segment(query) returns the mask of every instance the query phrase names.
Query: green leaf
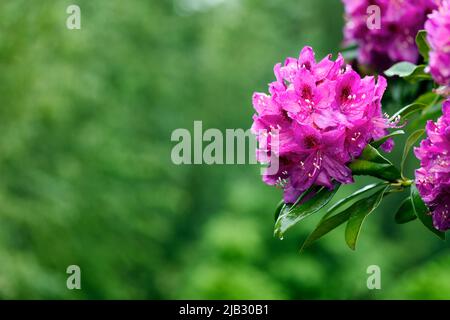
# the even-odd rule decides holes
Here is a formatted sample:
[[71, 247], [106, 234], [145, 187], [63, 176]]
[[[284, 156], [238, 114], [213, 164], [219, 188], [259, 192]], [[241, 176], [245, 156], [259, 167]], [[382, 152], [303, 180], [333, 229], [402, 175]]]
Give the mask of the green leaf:
[[350, 195], [340, 200], [328, 209], [322, 220], [324, 220], [333, 214], [335, 211], [348, 203], [353, 200], [360, 195], [375, 189], [381, 186], [386, 185], [386, 182], [380, 182], [378, 183], [370, 184], [356, 191]]
[[286, 203], [285, 205], [284, 200], [281, 200], [278, 204], [275, 210], [275, 215], [274, 213], [275, 218], [275, 222], [277, 220], [281, 212], [284, 208], [285, 206], [286, 208]]
[[397, 130], [377, 140], [372, 142], [371, 144], [374, 148], [378, 148], [389, 139], [395, 136], [404, 134], [406, 133], [402, 130]]
[[401, 178], [401, 176], [397, 168], [396, 169], [393, 165], [376, 163], [364, 160], [355, 160], [348, 165], [354, 175], [366, 175], [375, 177], [384, 180], [388, 181], [393, 182]]
[[400, 62], [393, 65], [392, 67], [385, 71], [385, 75], [389, 77], [398, 76], [406, 80], [414, 82], [414, 81], [427, 80], [431, 79], [431, 75], [425, 72], [426, 65], [416, 65], [409, 62]]
[[364, 160], [371, 161], [371, 162], [387, 164], [392, 164], [389, 160], [384, 157], [372, 146], [368, 144], [361, 154], [359, 158], [359, 159]]
[[318, 211], [326, 205], [331, 199], [337, 191], [339, 189], [340, 183], [336, 182], [334, 184], [334, 188], [331, 192], [327, 187], [321, 187], [317, 193], [314, 196], [303, 203], [291, 206], [291, 207], [286, 206], [284, 210], [281, 211], [279, 216], [275, 224], [274, 231], [274, 235], [281, 239], [282, 239], [286, 231], [293, 226], [302, 220], [314, 213]]
[[311, 194], [315, 194], [319, 192], [323, 187], [323, 186], [312, 185], [309, 189], [304, 192], [299, 196], [294, 204], [289, 205], [289, 210], [291, 210], [291, 208], [295, 207], [306, 197], [307, 197]]
[[345, 238], [346, 242], [350, 249], [355, 250], [356, 246], [357, 240], [359, 236], [362, 225], [366, 217], [378, 207], [380, 203], [383, 198], [385, 191], [390, 187], [386, 185], [386, 187], [372, 195], [366, 198], [360, 200], [356, 202], [353, 206], [349, 208], [352, 212], [347, 224], [345, 232]]
[[428, 92], [418, 97], [415, 102], [420, 103], [426, 104], [426, 106], [422, 112], [422, 117], [425, 117], [427, 120], [431, 118], [430, 117], [429, 115], [433, 115], [438, 111], [442, 112], [441, 107], [441, 106], [443, 99], [440, 95], [435, 92]]
[[442, 232], [434, 228], [433, 223], [432, 217], [428, 209], [422, 199], [415, 185], [411, 185], [411, 203], [416, 215], [425, 227], [427, 228], [441, 239], [445, 241], [445, 233]]
[[311, 244], [339, 226], [343, 223], [348, 220], [351, 214], [351, 210], [347, 210], [349, 209], [343, 211], [324, 220], [322, 220], [312, 233], [306, 239], [301, 247], [300, 251], [302, 251], [306, 248], [310, 246]]
[[404, 77], [411, 75], [416, 68], [417, 67], [415, 64], [408, 62], [400, 62], [395, 64], [385, 71], [385, 75], [389, 77], [395, 76]]
[[[355, 209], [360, 207], [364, 201], [368, 198], [362, 199], [354, 203], [353, 205], [338, 213], [321, 220], [316, 227], [307, 238], [302, 245], [300, 251], [302, 251], [316, 241], [348, 220], [351, 216]], [[388, 186], [382, 190], [383, 192]], [[377, 194], [382, 191], [380, 191], [375, 194]], [[363, 192], [368, 191], [367, 189]], [[362, 192], [358, 194], [362, 194]]]
[[428, 106], [435, 104], [439, 99], [441, 97], [437, 94], [433, 92], [426, 92], [417, 98], [414, 102], [415, 103], [426, 104], [424, 105]]
[[413, 205], [412, 207], [411, 197], [407, 197], [401, 204], [398, 210], [395, 215], [395, 222], [399, 224], [402, 224], [415, 220], [417, 217], [414, 210]]
[[405, 119], [410, 115], [416, 112], [421, 111], [428, 105], [421, 103], [413, 103], [404, 107], [398, 111], [388, 120], [393, 121], [398, 117], [400, 117], [400, 119]]
[[426, 63], [429, 59], [429, 54], [430, 48], [428, 43], [426, 39], [427, 34], [426, 30], [419, 30], [416, 36], [416, 37], [415, 41], [421, 55], [424, 59], [424, 60]]
[[442, 113], [442, 100], [443, 98], [439, 95], [433, 92], [427, 92], [416, 99], [415, 103], [422, 103], [426, 105], [426, 106], [422, 111], [420, 116], [413, 121], [408, 124], [408, 127], [414, 130], [425, 127], [426, 122], [431, 119], [437, 119]]
[[426, 72], [425, 71], [425, 70], [427, 66], [425, 65], [419, 65], [414, 69], [412, 73], [404, 77], [403, 78], [408, 81], [413, 82], [424, 80], [431, 80], [432, 78], [430, 74]]
[[393, 182], [401, 178], [400, 172], [390, 161], [385, 158], [371, 145], [367, 145], [359, 158], [353, 161], [348, 165], [354, 175], [367, 175], [376, 177], [384, 180]]
[[401, 164], [401, 172], [403, 178], [404, 176], [404, 166], [408, 155], [410, 150], [412, 147], [423, 134], [425, 131], [424, 129], [420, 129], [418, 130], [413, 132], [407, 139], [405, 143], [402, 159]]
[[423, 111], [422, 116], [420, 120], [425, 120], [425, 122], [431, 119], [436, 119], [442, 115], [442, 107], [440, 104], [436, 104], [429, 107], [428, 107]]

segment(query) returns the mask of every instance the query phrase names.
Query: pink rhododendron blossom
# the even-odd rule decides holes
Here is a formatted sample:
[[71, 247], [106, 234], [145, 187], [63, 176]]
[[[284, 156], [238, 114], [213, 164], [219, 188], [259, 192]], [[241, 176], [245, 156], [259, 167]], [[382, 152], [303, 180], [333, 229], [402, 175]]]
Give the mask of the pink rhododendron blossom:
[[435, 228], [442, 231], [450, 229], [450, 215], [449, 211], [450, 203], [450, 99], [443, 104], [443, 116], [435, 123], [429, 120], [426, 126], [426, 130], [428, 137], [422, 141], [419, 148], [415, 148], [415, 153], [417, 157], [421, 162], [421, 167], [415, 171], [416, 185], [421, 196], [431, 211]]
[[[277, 64], [274, 69], [276, 81], [269, 84], [269, 94], [257, 93], [253, 94], [253, 104], [256, 111], [252, 130], [257, 135], [260, 147], [257, 158], [261, 162], [266, 162], [273, 151], [279, 157], [279, 171], [275, 174], [264, 174], [263, 181], [270, 185], [278, 185], [284, 189], [284, 200], [288, 203], [295, 202], [299, 195], [313, 185], [325, 186], [331, 189], [333, 180], [345, 184], [353, 182], [352, 174], [347, 164], [359, 155], [370, 141], [383, 137], [391, 125], [382, 113], [381, 100], [386, 88], [386, 80], [380, 76], [376, 79], [370, 76], [362, 78], [345, 63], [341, 55], [333, 62], [330, 55], [316, 63], [312, 48], [304, 47], [298, 59], [288, 57], [284, 64]], [[270, 145], [273, 131], [277, 134], [279, 144], [277, 149]], [[393, 146], [393, 142], [389, 139], [382, 147], [389, 152]]]
[[437, 83], [446, 86], [450, 86], [450, 0], [441, 0], [439, 8], [429, 15], [429, 19], [425, 24], [425, 28], [427, 32], [427, 40], [430, 46], [429, 59], [429, 66], [431, 74]]
[[[360, 63], [371, 66], [379, 70], [385, 70], [396, 62], [405, 61], [416, 63], [419, 57], [418, 50], [415, 43], [415, 36], [420, 29], [423, 29], [427, 14], [436, 8], [435, 0], [342, 0], [345, 7], [346, 24], [344, 30], [345, 41], [347, 44], [356, 43], [359, 48], [359, 54], [358, 59]], [[379, 8], [379, 26], [373, 27], [368, 24], [369, 15], [368, 8], [374, 5]]]

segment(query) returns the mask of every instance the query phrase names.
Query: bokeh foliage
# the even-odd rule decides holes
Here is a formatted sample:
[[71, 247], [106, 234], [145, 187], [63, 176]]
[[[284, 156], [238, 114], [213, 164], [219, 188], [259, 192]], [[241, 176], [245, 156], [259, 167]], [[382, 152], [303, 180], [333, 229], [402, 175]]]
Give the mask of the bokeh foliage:
[[[346, 249], [341, 229], [300, 255], [297, 246], [314, 226], [318, 217], [312, 217], [290, 232], [283, 242], [272, 237], [273, 211], [281, 195], [280, 191], [267, 187], [260, 181], [259, 168], [253, 165], [195, 166], [176, 166], [171, 163], [171, 132], [178, 127], [192, 129], [194, 120], [202, 120], [204, 128], [249, 128], [253, 112], [250, 99], [252, 91], [265, 91], [267, 83], [273, 79], [272, 65], [288, 56], [294, 56], [306, 44], [313, 46], [319, 57], [340, 49], [343, 5], [337, 0], [231, 0], [227, 1], [197, 0], [76, 0], [2, 0], [0, 4], [0, 298], [89, 298], [106, 299], [223, 298], [272, 299], [328, 298], [450, 298], [449, 254], [446, 243], [441, 243], [416, 222], [398, 227], [392, 218], [400, 202], [393, 196], [368, 219], [357, 252]], [[82, 9], [82, 29], [77, 31], [65, 29], [66, 7], [75, 2]], [[82, 291], [69, 291], [66, 287], [66, 267], [72, 264], [80, 265], [82, 272]], [[369, 291], [366, 286], [366, 268], [373, 263], [382, 268], [382, 291]], [[337, 197], [353, 192], [367, 180], [358, 179], [358, 185], [341, 188]], [[399, 149], [392, 157], [398, 159], [401, 153]]]

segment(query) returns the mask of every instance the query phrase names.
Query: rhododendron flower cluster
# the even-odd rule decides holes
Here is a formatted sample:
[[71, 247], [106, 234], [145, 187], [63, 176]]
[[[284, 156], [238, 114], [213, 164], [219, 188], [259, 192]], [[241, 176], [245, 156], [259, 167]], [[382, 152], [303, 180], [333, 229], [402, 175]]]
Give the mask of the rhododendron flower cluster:
[[[416, 63], [419, 57], [418, 49], [415, 44], [415, 36], [420, 29], [423, 29], [427, 14], [437, 7], [434, 0], [342, 0], [345, 6], [346, 24], [344, 30], [345, 43], [358, 43], [359, 51], [358, 59], [360, 63], [369, 65], [379, 70], [385, 70], [396, 62], [405, 61]], [[377, 5], [380, 9], [380, 21], [379, 28], [369, 28], [368, 23], [369, 16], [367, 10], [370, 5]]]
[[429, 120], [426, 127], [428, 138], [422, 141], [419, 148], [415, 148], [415, 153], [421, 162], [421, 167], [416, 170], [416, 184], [422, 198], [432, 212], [433, 222], [436, 229], [443, 231], [450, 229], [450, 214], [449, 210], [450, 204], [450, 99], [443, 104], [443, 116], [435, 123]]
[[[294, 203], [299, 195], [313, 185], [318, 185], [333, 188], [333, 180], [344, 184], [353, 182], [352, 172], [347, 165], [351, 160], [358, 157], [369, 142], [384, 136], [387, 128], [392, 124], [383, 116], [381, 108], [381, 100], [386, 87], [386, 80], [380, 76], [376, 79], [370, 76], [362, 78], [349, 66], [344, 63], [343, 57], [339, 55], [336, 61], [331, 61], [331, 55], [316, 63], [312, 48], [304, 47], [298, 59], [288, 58], [284, 64], [276, 64], [274, 70], [276, 81], [269, 84], [269, 95], [262, 93], [254, 93], [253, 104], [257, 112], [254, 118], [252, 129], [258, 138], [259, 144], [266, 148], [265, 152], [258, 154], [258, 160], [264, 163], [272, 152], [276, 154], [279, 160], [279, 168], [277, 173], [264, 175], [263, 180], [270, 185], [278, 185], [284, 189], [284, 199], [286, 203]], [[276, 147], [271, 145], [271, 136], [260, 132], [276, 132], [280, 144]], [[392, 149], [393, 142], [389, 140], [382, 146], [386, 150]]]
[[429, 15], [429, 19], [425, 24], [425, 28], [427, 32], [427, 40], [430, 46], [429, 59], [429, 64], [430, 72], [436, 82], [442, 85], [450, 86], [450, 0], [442, 0], [439, 9], [434, 11]]

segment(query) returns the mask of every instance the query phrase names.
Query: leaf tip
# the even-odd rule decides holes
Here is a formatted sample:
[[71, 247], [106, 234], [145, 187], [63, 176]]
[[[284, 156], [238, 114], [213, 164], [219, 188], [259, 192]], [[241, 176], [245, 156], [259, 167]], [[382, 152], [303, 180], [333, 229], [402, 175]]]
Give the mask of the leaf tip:
[[348, 242], [347, 241], [347, 246], [353, 251], [357, 250], [356, 249], [356, 243]]

